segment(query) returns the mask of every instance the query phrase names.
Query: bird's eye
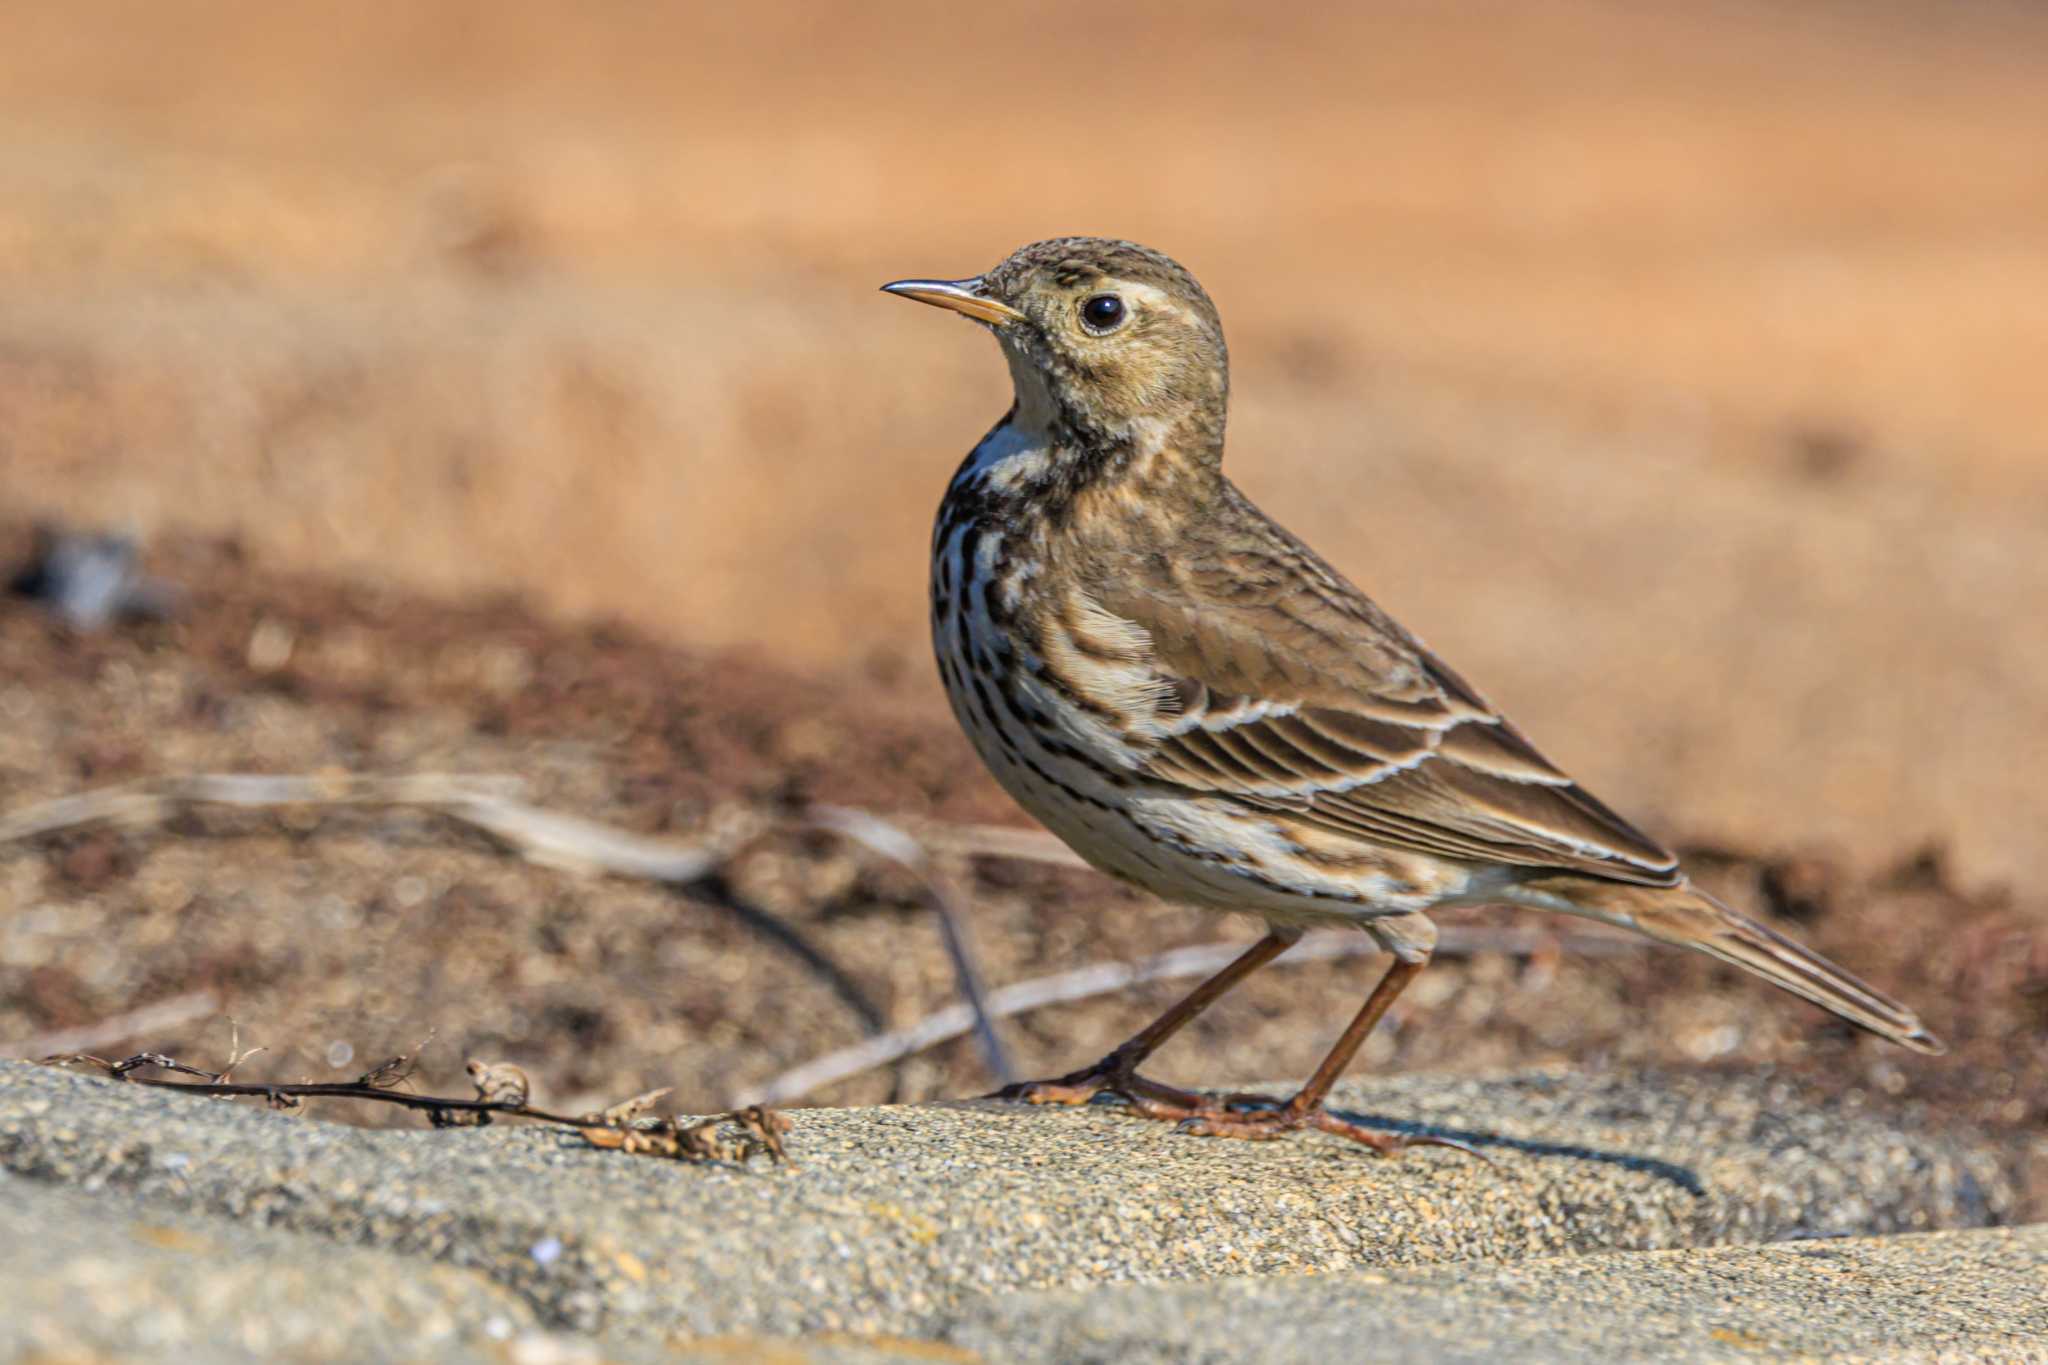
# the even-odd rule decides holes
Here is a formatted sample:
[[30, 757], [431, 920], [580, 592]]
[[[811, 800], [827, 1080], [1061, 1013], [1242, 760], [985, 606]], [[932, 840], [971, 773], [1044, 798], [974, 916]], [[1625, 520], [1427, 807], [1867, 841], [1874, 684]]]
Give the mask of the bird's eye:
[[1081, 311], [1083, 322], [1089, 330], [1098, 334], [1106, 333], [1114, 329], [1125, 320], [1126, 308], [1121, 298], [1113, 294], [1099, 294], [1089, 298], [1083, 303]]

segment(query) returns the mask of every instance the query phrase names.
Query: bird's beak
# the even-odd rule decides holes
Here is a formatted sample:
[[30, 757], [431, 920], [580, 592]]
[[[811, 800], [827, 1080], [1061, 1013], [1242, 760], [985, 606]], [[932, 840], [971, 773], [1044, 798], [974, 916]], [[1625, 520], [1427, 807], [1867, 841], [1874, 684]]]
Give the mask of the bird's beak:
[[1023, 319], [1025, 314], [987, 295], [982, 276], [956, 281], [915, 279], [903, 280], [882, 286], [883, 291], [958, 312], [974, 320], [1000, 327]]

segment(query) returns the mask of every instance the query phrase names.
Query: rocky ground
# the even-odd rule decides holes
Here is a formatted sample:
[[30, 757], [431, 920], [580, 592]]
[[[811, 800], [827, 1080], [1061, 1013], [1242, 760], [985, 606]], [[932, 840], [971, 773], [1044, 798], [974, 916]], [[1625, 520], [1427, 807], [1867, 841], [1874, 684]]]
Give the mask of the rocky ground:
[[1384, 1160], [1322, 1138], [1253, 1145], [1194, 1138], [1102, 1108], [1061, 1112], [982, 1102], [914, 1108], [798, 1111], [787, 1139], [793, 1164], [689, 1165], [595, 1150], [569, 1130], [527, 1126], [420, 1133], [360, 1131], [19, 1064], [0, 1064], [0, 1262], [16, 1307], [0, 1326], [0, 1350], [185, 1359], [433, 1356], [520, 1361], [747, 1357], [798, 1360], [1322, 1360], [1369, 1329], [1395, 1359], [1575, 1359], [1587, 1352], [1693, 1359], [1881, 1350], [1886, 1359], [2025, 1359], [2041, 1348], [2048, 1244], [2038, 1228], [1926, 1237], [1868, 1236], [1982, 1226], [2014, 1209], [2009, 1153], [1908, 1106], [1815, 1104], [1785, 1078], [1552, 1072], [1486, 1079], [1421, 1076], [1343, 1088], [1345, 1111], [1473, 1142], [1487, 1160], [1431, 1148]]

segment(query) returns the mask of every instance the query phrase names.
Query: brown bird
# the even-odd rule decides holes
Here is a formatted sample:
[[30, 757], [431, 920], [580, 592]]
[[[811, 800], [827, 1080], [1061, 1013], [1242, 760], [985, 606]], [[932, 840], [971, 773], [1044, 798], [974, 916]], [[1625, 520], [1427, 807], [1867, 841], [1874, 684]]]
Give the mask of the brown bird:
[[[1259, 511], [1221, 472], [1229, 384], [1227, 351], [1217, 311], [1196, 279], [1165, 255], [1128, 242], [1076, 236], [1028, 245], [979, 278], [892, 282], [886, 291], [959, 312], [992, 330], [1011, 369], [1016, 400], [955, 473], [937, 517], [932, 550], [931, 619], [939, 669], [958, 720], [1004, 789], [1090, 863], [1169, 900], [1263, 916], [1267, 937], [1093, 1067], [1003, 1092], [1032, 1102], [1081, 1103], [1104, 1091], [1197, 1133], [1262, 1139], [1314, 1127], [1387, 1151], [1405, 1144], [1327, 1112], [1324, 1097], [1389, 1005], [1426, 965], [1437, 938], [1430, 910], [1496, 902], [1594, 918], [1732, 962], [1877, 1034], [1925, 1053], [1943, 1050], [1914, 1013], [1798, 943], [1730, 909], [1689, 883], [1673, 855], [1559, 770], [1471, 686], [1308, 547]], [[1358, 925], [1395, 960], [1312, 1078], [1284, 1104], [1202, 1096], [1140, 1078], [1135, 1068], [1195, 1015], [1315, 925]]]

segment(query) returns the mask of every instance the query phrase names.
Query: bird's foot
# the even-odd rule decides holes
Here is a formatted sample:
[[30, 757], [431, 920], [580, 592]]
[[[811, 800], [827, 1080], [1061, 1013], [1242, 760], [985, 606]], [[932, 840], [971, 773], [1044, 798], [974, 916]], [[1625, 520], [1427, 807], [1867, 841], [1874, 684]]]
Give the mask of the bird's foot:
[[1349, 1140], [1383, 1155], [1393, 1155], [1413, 1146], [1445, 1147], [1492, 1164], [1482, 1152], [1456, 1139], [1427, 1135], [1396, 1134], [1378, 1131], [1333, 1113], [1320, 1104], [1308, 1108], [1273, 1096], [1246, 1092], [1208, 1094], [1183, 1090], [1156, 1082], [1117, 1067], [1111, 1057], [1101, 1063], [1056, 1079], [1018, 1083], [996, 1092], [991, 1098], [1034, 1104], [1082, 1105], [1104, 1094], [1123, 1100], [1135, 1116], [1177, 1124], [1183, 1133], [1268, 1142], [1301, 1131], [1321, 1131]]
[[1149, 1102], [1192, 1110], [1202, 1105], [1204, 1097], [1136, 1075], [1113, 1054], [1095, 1065], [1056, 1079], [1025, 1082], [1009, 1085], [994, 1093], [990, 1098], [1033, 1104], [1079, 1105], [1088, 1103], [1104, 1093], [1124, 1100], [1137, 1110]]

